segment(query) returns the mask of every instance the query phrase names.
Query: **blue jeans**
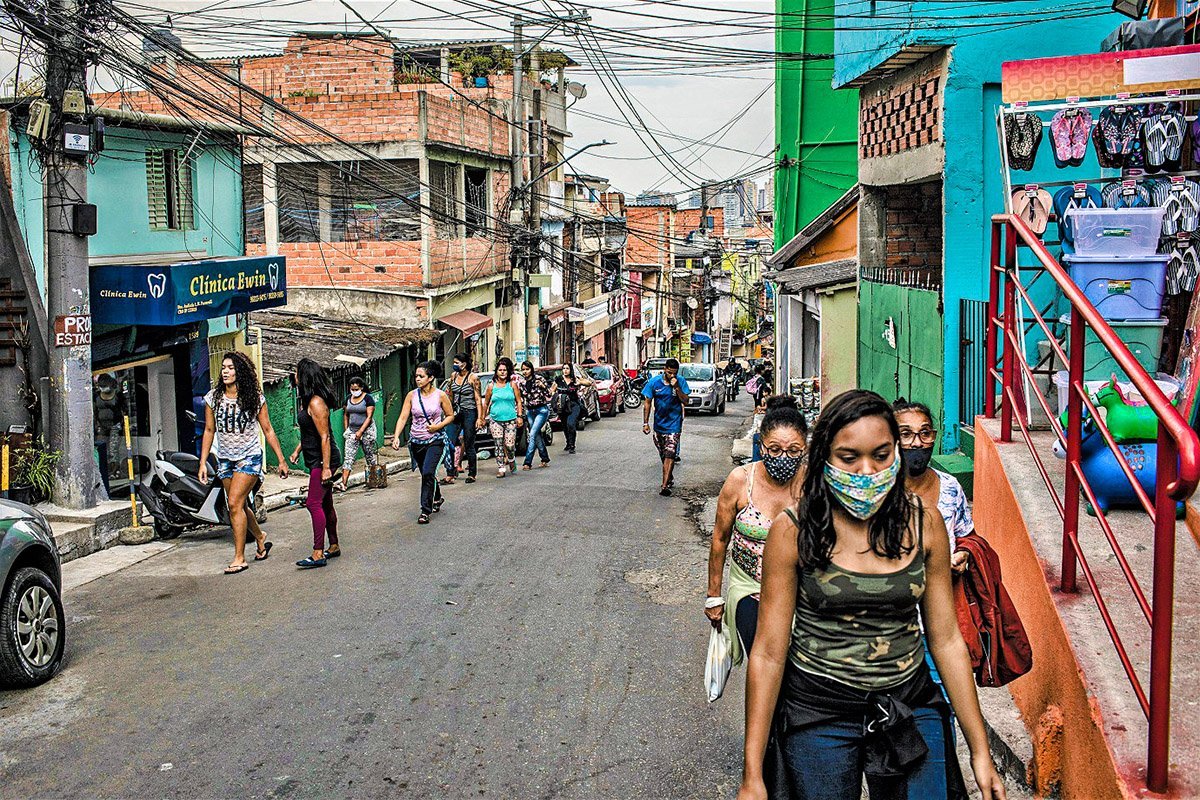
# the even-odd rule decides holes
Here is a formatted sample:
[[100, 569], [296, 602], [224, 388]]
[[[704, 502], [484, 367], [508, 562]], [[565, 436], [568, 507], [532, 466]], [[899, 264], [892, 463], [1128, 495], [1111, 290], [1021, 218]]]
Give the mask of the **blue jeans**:
[[[861, 721], [840, 720], [811, 726], [790, 732], [783, 737], [782, 745], [788, 767], [801, 800], [861, 800], [862, 790], [864, 753]], [[929, 750], [923, 761], [906, 778], [899, 778], [898, 796], [914, 800], [927, 800], [947, 797], [946, 768], [946, 755], [941, 716], [936, 708], [919, 708], [913, 710], [914, 720]]]
[[576, 436], [578, 428], [578, 424], [583, 414], [584, 409], [582, 403], [570, 403], [567, 409], [565, 418], [563, 421], [567, 449], [574, 449], [576, 445]]
[[455, 421], [447, 426], [445, 430], [448, 444], [444, 455], [447, 472], [452, 477], [459, 474], [454, 465], [454, 451], [460, 435], [463, 439], [463, 459], [467, 465], [467, 472], [470, 477], [475, 477], [477, 472], [476, 429], [478, 418], [478, 412], [475, 408], [457, 411]]
[[524, 462], [525, 466], [532, 466], [535, 450], [539, 455], [542, 463], [549, 463], [550, 460], [545, 443], [542, 437], [542, 430], [547, 422], [550, 415], [550, 409], [548, 405], [525, 408], [528, 443]]

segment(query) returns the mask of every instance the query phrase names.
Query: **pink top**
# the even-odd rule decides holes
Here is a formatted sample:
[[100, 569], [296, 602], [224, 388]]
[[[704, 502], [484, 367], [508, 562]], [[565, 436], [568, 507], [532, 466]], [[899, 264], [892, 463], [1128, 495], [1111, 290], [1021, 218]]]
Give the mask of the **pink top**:
[[411, 394], [411, 416], [410, 439], [416, 443], [427, 443], [439, 437], [439, 432], [429, 432], [429, 426], [439, 424], [444, 418], [442, 406], [443, 392], [435, 387], [430, 395], [426, 396], [419, 389], [414, 389]]

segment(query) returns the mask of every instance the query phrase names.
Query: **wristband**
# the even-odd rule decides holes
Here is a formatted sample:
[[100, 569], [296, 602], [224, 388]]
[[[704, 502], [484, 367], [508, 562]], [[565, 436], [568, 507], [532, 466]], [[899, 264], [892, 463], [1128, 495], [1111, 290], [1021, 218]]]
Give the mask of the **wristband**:
[[721, 596], [710, 596], [706, 598], [705, 605], [706, 610], [726, 605], [725, 604], [725, 599]]

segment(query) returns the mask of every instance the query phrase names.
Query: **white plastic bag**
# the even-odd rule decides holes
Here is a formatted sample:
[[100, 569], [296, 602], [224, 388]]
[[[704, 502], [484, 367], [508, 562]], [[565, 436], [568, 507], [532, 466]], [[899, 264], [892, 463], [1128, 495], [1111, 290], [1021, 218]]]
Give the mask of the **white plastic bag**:
[[722, 625], [722, 629], [712, 628], [711, 632], [705, 669], [705, 680], [708, 702], [713, 702], [722, 695], [732, 667], [731, 647], [727, 633]]

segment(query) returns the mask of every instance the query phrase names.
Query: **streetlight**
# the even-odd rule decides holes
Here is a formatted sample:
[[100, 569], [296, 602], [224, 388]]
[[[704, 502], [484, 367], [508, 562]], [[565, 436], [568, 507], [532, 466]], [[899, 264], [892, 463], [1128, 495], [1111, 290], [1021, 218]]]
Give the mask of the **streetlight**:
[[542, 170], [539, 174], [522, 185], [519, 189], [523, 190], [532, 184], [536, 183], [539, 179], [560, 166], [564, 165], [580, 154], [591, 148], [614, 145], [618, 143], [608, 141], [606, 139], [599, 142], [594, 142], [586, 145], [577, 150], [566, 157]]

